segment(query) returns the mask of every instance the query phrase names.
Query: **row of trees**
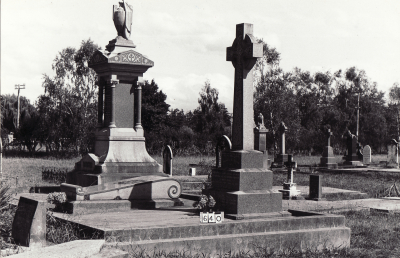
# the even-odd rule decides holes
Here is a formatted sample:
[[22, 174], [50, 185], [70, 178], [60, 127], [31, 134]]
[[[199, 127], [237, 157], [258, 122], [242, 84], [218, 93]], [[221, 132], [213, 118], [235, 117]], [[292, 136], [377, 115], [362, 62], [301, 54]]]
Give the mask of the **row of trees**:
[[[400, 86], [395, 83], [391, 89], [389, 101], [385, 100], [383, 92], [377, 90], [377, 84], [370, 81], [365, 72], [354, 67], [334, 72], [318, 72], [314, 74], [297, 68], [285, 73], [280, 67], [280, 53], [260, 40], [264, 47], [264, 56], [257, 61], [254, 71], [254, 113], [255, 119], [261, 113], [265, 118], [265, 126], [269, 129], [268, 146], [273, 150], [277, 150], [278, 139], [276, 132], [279, 125], [283, 120], [289, 129], [287, 133], [287, 149], [292, 152], [320, 152], [326, 143], [325, 129], [330, 128], [334, 134], [331, 143], [337, 152], [345, 151], [342, 136], [348, 128], [355, 135], [357, 124], [357, 106], [360, 110], [359, 127], [359, 141], [364, 145], [368, 144], [377, 152], [385, 151], [387, 141], [398, 136], [398, 109], [400, 102]], [[90, 151], [93, 145], [97, 108], [97, 97], [96, 76], [93, 70], [88, 67], [88, 60], [99, 47], [90, 40], [83, 41], [79, 49], [67, 48], [58, 53], [53, 63], [54, 77], [43, 74], [44, 93], [33, 106], [26, 98], [21, 97], [21, 111], [20, 128], [16, 128], [16, 95], [3, 95], [1, 100], [2, 126], [2, 137], [13, 131], [18, 142], [24, 145], [32, 153], [40, 146], [45, 146], [46, 151], [58, 153], [63, 152], [86, 153]], [[210, 150], [216, 143], [219, 137], [224, 134], [229, 136], [231, 131], [231, 116], [224, 104], [219, 101], [219, 92], [207, 80], [199, 94], [198, 106], [195, 110], [186, 112], [178, 109], [171, 109], [166, 102], [167, 97], [154, 81], [144, 83], [142, 105], [142, 122], [145, 130], [146, 144], [149, 151], [158, 153], [165, 144], [173, 145], [177, 151], [193, 152]]]

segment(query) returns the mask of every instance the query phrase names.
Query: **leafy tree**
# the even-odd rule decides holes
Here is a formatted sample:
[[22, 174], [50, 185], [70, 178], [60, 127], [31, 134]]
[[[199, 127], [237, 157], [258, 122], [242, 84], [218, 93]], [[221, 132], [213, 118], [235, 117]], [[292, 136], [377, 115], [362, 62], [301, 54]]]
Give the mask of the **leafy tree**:
[[193, 129], [197, 134], [197, 140], [196, 140], [198, 147], [202, 149], [206, 149], [207, 143], [211, 141], [213, 147], [215, 146], [219, 137], [222, 135], [227, 134], [229, 135], [230, 118], [231, 118], [224, 104], [218, 102], [219, 96], [218, 98], [219, 93], [217, 89], [211, 87], [210, 82], [206, 81], [204, 86], [199, 94], [200, 96], [198, 100], [199, 107], [194, 110], [193, 115], [191, 122]]
[[164, 132], [169, 108], [169, 104], [165, 103], [167, 95], [160, 90], [158, 86], [153, 79], [150, 84], [146, 79], [145, 84], [142, 88], [142, 124], [145, 134], [146, 142], [146, 146], [149, 152], [155, 152], [159, 153], [164, 145], [165, 140], [163, 136], [163, 132]]
[[88, 61], [94, 52], [100, 48], [90, 40], [82, 41], [80, 48], [77, 50], [71, 47], [62, 50], [55, 58], [52, 67], [55, 72], [55, 76], [51, 77], [45, 74], [43, 76], [43, 86], [46, 92], [38, 98], [38, 109], [44, 133], [43, 141], [45, 142], [47, 151], [72, 150], [82, 153], [87, 153], [93, 144], [93, 132], [96, 126], [97, 108], [97, 100], [96, 75], [94, 71], [88, 67]]

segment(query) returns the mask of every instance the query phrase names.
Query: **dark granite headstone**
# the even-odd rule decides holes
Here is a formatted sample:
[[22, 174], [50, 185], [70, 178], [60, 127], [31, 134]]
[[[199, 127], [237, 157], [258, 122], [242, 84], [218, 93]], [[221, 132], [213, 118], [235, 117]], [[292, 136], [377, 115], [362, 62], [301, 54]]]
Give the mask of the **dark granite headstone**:
[[172, 163], [173, 155], [171, 147], [168, 145], [164, 148], [163, 155], [163, 171], [164, 173], [169, 175], [172, 176]]
[[357, 137], [348, 130], [346, 134], [346, 135], [347, 155], [344, 158], [345, 160], [344, 164], [353, 166], [362, 165], [359, 155], [357, 155]]
[[225, 135], [223, 135], [223, 136], [219, 138], [215, 151], [216, 155], [216, 166], [217, 168], [221, 166], [221, 162], [222, 152], [223, 151], [231, 150], [232, 146], [232, 144], [229, 138]]
[[253, 129], [254, 125], [253, 112], [253, 69], [258, 57], [263, 57], [263, 48], [262, 44], [258, 43], [253, 35], [253, 28], [252, 24], [243, 23], [236, 25], [236, 36], [232, 46], [227, 48], [226, 60], [231, 61], [235, 69], [234, 92], [233, 122], [232, 135], [232, 150], [222, 152], [221, 163], [221, 167], [217, 168], [212, 171], [212, 188], [204, 190], [207, 194], [211, 194], [215, 199], [219, 209], [236, 218], [242, 217], [241, 214], [258, 213], [280, 212], [282, 208], [282, 194], [271, 191], [272, 185], [272, 171], [263, 167], [263, 153], [254, 149], [254, 134]]
[[310, 175], [309, 188], [309, 199], [318, 200], [322, 199], [322, 175]]
[[21, 196], [19, 201], [17, 210], [13, 221], [12, 228], [12, 236], [15, 242], [15, 244], [28, 247], [34, 244], [32, 243], [45, 245], [46, 229], [46, 208], [47, 202], [43, 200], [37, 200]]

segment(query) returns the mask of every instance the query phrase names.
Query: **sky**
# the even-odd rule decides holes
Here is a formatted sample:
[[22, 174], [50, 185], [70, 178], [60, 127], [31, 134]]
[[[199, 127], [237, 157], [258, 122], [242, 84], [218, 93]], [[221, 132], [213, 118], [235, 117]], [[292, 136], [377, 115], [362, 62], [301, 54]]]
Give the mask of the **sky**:
[[[156, 64], [144, 74], [144, 79], [151, 81], [153, 79], [167, 96], [166, 102], [172, 107], [187, 111], [195, 109], [198, 105], [199, 93], [207, 80], [219, 91], [219, 99], [232, 113], [233, 107], [233, 89], [234, 69], [231, 63], [226, 61], [226, 47], [231, 46], [235, 36], [236, 23], [252, 23], [254, 27], [254, 36], [261, 39], [281, 53], [280, 65], [284, 71], [290, 71], [296, 67], [313, 73], [318, 72], [345, 70], [353, 66], [365, 71], [370, 80], [377, 83], [379, 90], [387, 92], [395, 82], [400, 82], [400, 0], [373, 1], [369, 0], [358, 1], [324, 0], [313, 1], [303, 0], [283, 1], [255, 0], [205, 0], [199, 1], [177, 0], [127, 0], [133, 7], [132, 41], [137, 45], [135, 51], [145, 55]], [[117, 36], [112, 17], [113, 4], [119, 4], [117, 0], [1, 0], [1, 94], [16, 94], [15, 84], [25, 84], [26, 88], [20, 92], [34, 103], [44, 91], [42, 85], [44, 73], [53, 77], [52, 64], [58, 52], [67, 47], [79, 48], [82, 41], [90, 38], [104, 49], [108, 42]]]

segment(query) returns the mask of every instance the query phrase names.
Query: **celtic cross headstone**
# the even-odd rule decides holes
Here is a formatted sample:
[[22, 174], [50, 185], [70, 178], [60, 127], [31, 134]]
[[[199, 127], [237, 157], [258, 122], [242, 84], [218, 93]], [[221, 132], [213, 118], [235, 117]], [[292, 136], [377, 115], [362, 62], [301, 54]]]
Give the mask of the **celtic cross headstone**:
[[227, 47], [226, 58], [227, 61], [231, 61], [235, 69], [234, 90], [233, 126], [232, 131], [232, 150], [254, 150], [254, 142], [253, 127], [254, 123], [253, 114], [253, 75], [252, 70], [258, 58], [263, 56], [263, 45], [257, 41], [253, 35], [253, 25], [246, 23], [236, 24], [236, 37], [231, 47]]

